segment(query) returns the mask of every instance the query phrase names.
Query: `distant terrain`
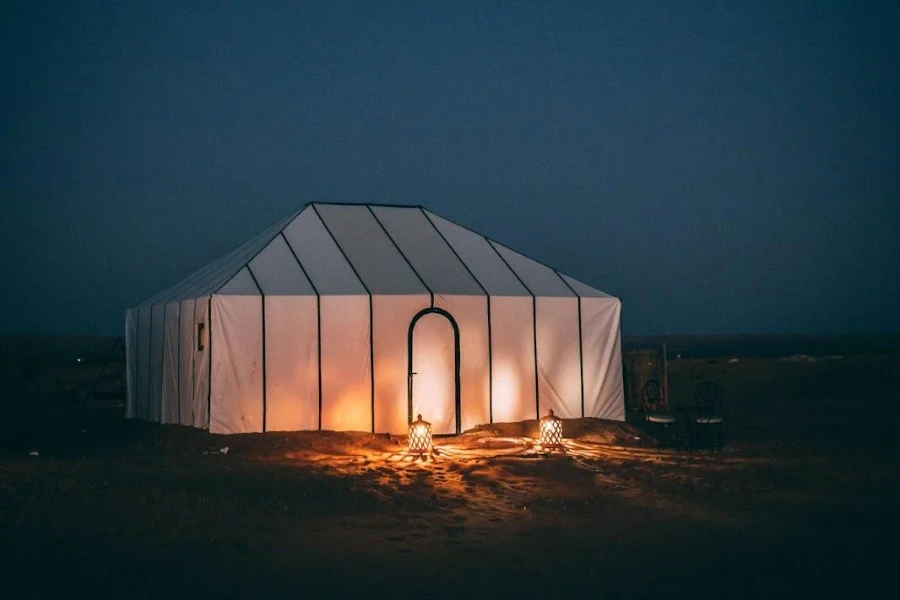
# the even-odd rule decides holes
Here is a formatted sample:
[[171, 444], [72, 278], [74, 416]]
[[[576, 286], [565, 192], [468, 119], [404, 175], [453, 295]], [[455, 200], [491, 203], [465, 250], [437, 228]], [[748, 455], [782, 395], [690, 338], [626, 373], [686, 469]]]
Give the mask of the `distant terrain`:
[[780, 335], [719, 335], [715, 336], [687, 335], [624, 336], [623, 347], [625, 351], [638, 348], [659, 347], [665, 342], [670, 359], [680, 354], [683, 358], [747, 357], [764, 358], [788, 357], [795, 355], [806, 355], [815, 357], [857, 354], [900, 354], [900, 334], [784, 334]]

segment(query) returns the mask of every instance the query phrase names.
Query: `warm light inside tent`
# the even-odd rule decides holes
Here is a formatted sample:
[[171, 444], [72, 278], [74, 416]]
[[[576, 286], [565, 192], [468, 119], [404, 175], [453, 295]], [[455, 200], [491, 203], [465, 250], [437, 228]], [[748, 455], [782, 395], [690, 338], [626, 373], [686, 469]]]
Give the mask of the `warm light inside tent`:
[[424, 454], [430, 452], [432, 447], [432, 428], [430, 423], [423, 420], [421, 414], [419, 414], [416, 421], [410, 424], [409, 429], [408, 443], [409, 453]]
[[554, 415], [551, 409], [548, 414], [539, 420], [539, 444], [545, 448], [560, 448], [563, 446], [562, 439], [563, 431], [562, 420]]

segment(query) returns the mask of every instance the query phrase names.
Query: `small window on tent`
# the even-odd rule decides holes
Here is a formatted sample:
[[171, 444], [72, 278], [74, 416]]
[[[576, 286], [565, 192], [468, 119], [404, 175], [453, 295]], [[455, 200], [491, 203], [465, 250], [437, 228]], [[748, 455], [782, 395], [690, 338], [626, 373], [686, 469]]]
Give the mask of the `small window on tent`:
[[206, 334], [205, 323], [198, 323], [197, 328], [197, 350], [202, 352], [205, 348], [206, 344]]

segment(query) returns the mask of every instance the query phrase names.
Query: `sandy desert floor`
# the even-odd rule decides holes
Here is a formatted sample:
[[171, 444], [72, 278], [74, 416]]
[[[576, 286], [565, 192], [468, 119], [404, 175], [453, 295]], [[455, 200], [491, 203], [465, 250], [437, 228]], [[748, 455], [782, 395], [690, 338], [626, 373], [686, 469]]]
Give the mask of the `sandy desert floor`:
[[437, 453], [425, 461], [407, 456], [402, 438], [359, 433], [306, 433], [218, 436], [191, 429], [125, 421], [113, 411], [93, 411], [82, 420], [76, 412], [6, 424], [0, 454], [0, 598], [186, 597], [203, 598], [366, 596], [398, 598], [469, 597], [692, 597], [885, 596], [900, 590], [894, 569], [900, 495], [900, 437], [896, 421], [900, 357], [891, 353], [807, 359], [678, 360], [670, 364], [673, 404], [689, 403], [700, 380], [715, 380], [725, 389], [728, 441], [723, 453], [658, 451], [638, 415], [624, 424], [585, 419], [566, 422], [567, 451], [550, 455], [534, 447], [535, 422], [487, 426], [461, 436], [436, 440]]

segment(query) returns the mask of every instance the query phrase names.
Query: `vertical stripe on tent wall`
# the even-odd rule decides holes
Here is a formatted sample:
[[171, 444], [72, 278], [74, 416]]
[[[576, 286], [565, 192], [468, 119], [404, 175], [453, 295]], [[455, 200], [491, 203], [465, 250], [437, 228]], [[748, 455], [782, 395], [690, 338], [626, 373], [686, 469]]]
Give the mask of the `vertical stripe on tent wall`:
[[[369, 409], [370, 413], [370, 420], [369, 429], [373, 434], [375, 431], [374, 397], [375, 389], [374, 366], [373, 305], [372, 292], [363, 280], [344, 250], [323, 218], [314, 204], [310, 204], [311, 207], [326, 231], [368, 295], [368, 311], [369, 325], [368, 330], [369, 362], [368, 366], [369, 370], [370, 385], [369, 393], [370, 405]], [[328, 413], [333, 414], [339, 412], [329, 409]], [[344, 420], [339, 418], [338, 421]]]
[[126, 418], [134, 418], [135, 414], [136, 383], [137, 337], [136, 311], [133, 309], [126, 310], [125, 327], [126, 371]]
[[179, 322], [179, 374], [178, 389], [179, 411], [179, 424], [187, 426], [196, 426], [194, 418], [193, 389], [193, 361], [194, 354], [193, 333], [195, 328], [194, 319], [195, 299], [189, 299], [180, 301]]
[[537, 332], [537, 304], [535, 295], [514, 270], [490, 240], [487, 240], [489, 244], [506, 266], [530, 295], [532, 300], [532, 317], [533, 339], [534, 373], [535, 405], [535, 419], [540, 418], [539, 410], [540, 406], [539, 380], [538, 377], [538, 355]]
[[317, 429], [322, 430], [322, 330], [321, 307], [321, 295], [318, 289], [306, 270], [290, 242], [282, 230], [280, 234], [291, 254], [315, 293], [316, 299], [317, 361]]

